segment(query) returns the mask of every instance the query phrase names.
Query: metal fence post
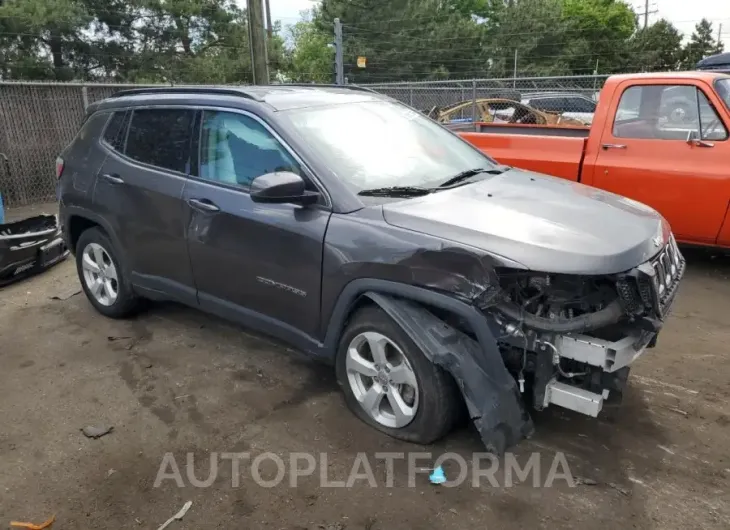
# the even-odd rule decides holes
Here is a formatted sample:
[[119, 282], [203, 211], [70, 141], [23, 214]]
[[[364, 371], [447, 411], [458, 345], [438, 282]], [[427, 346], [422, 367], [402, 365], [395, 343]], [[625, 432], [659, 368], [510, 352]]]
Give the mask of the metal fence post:
[[335, 56], [335, 83], [338, 85], [344, 85], [343, 45], [342, 28], [341, 22], [339, 18], [334, 18], [334, 34]]
[[410, 86], [409, 89], [409, 106], [413, 107], [413, 86]]
[[85, 84], [81, 89], [82, 93], [82, 99], [84, 110], [85, 111], [86, 111], [89, 105], [88, 92], [88, 88]]
[[476, 79], [472, 79], [472, 123], [475, 127], [476, 131], [477, 115], [477, 84]]

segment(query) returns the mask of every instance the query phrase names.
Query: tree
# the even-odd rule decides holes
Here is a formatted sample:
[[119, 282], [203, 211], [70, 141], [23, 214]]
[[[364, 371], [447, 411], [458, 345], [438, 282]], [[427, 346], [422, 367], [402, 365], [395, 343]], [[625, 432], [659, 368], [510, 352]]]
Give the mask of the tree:
[[[227, 83], [244, 83], [252, 80], [248, 33], [245, 14], [233, 0], [5, 0], [0, 6], [0, 79], [113, 80], [132, 82]], [[269, 64], [273, 74], [283, 68], [284, 42], [277, 33], [269, 42]]]
[[[353, 82], [423, 79], [469, 77], [486, 73], [489, 68], [485, 51], [487, 25], [478, 21], [489, 14], [490, 2], [476, 0], [393, 0], [386, 2], [379, 0], [324, 0], [313, 20], [319, 31], [331, 34], [334, 18], [339, 17], [343, 23], [345, 75]], [[367, 68], [359, 68], [355, 63], [358, 56], [367, 57]]]
[[288, 79], [295, 82], [309, 82], [332, 83], [334, 76], [334, 49], [331, 44], [333, 36], [319, 30], [312, 20], [311, 14], [304, 20], [297, 23], [289, 29], [292, 45], [288, 51], [285, 74]]
[[521, 0], [499, 10], [490, 30], [490, 52], [496, 71], [511, 76], [516, 52], [519, 75], [577, 75], [593, 73], [597, 61], [603, 71], [615, 69], [624, 55], [627, 40], [634, 33], [636, 26], [635, 15], [626, 4], [612, 0]]
[[703, 18], [696, 26], [690, 40], [686, 45], [684, 49], [684, 56], [683, 67], [686, 69], [694, 69], [698, 61], [708, 56], [723, 52], [724, 47], [722, 42], [718, 42], [715, 38], [715, 33], [711, 22]]
[[665, 19], [661, 19], [652, 25], [646, 28], [639, 29], [631, 39], [628, 47], [629, 53], [626, 61], [625, 70], [656, 71], [673, 71], [679, 68], [683, 60], [682, 36], [678, 29]]

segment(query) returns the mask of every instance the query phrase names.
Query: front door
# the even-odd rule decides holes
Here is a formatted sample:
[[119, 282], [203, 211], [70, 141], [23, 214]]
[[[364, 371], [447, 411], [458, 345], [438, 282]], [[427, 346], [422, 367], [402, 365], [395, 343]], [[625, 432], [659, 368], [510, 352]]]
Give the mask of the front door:
[[198, 178], [189, 180], [184, 191], [189, 252], [201, 307], [267, 331], [289, 333], [288, 339], [296, 342], [296, 335], [316, 335], [319, 323], [323, 243], [330, 212], [325, 206], [302, 207], [290, 204], [254, 204], [249, 195], [251, 181], [257, 176], [276, 171], [291, 171], [308, 178], [301, 165], [264, 124], [253, 116], [236, 112], [204, 111], [200, 139]]
[[730, 200], [723, 192], [724, 184], [730, 177], [728, 171], [729, 147], [726, 117], [710, 86], [695, 86], [691, 81], [659, 85], [627, 80], [616, 92], [619, 101], [615, 122], [607, 124], [603, 132], [594, 170], [592, 184], [597, 187], [623, 195], [653, 207], [665, 217], [679, 240], [700, 243], [715, 243]]
[[119, 251], [131, 273], [132, 282], [142, 287], [161, 292], [184, 303], [195, 304], [196, 298], [185, 238], [182, 194], [191, 163], [190, 145], [195, 111], [186, 109], [143, 109], [115, 114], [108, 124], [103, 143], [109, 152], [97, 179], [93, 196], [95, 207], [112, 226], [122, 247]]

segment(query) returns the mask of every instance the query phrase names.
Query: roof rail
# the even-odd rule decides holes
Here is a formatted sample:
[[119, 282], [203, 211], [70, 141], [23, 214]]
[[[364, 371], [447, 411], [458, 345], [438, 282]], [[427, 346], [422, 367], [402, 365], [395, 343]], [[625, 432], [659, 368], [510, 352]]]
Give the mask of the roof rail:
[[227, 95], [241, 97], [262, 102], [263, 100], [240, 89], [224, 87], [206, 86], [172, 86], [168, 87], [154, 87], [127, 89], [116, 92], [109, 97], [114, 98], [133, 95], [139, 95], [161, 93], [184, 94], [206, 94], [214, 93], [218, 95]]
[[282, 83], [280, 84], [275, 84], [270, 86], [281, 87], [285, 87], [289, 86], [294, 87], [303, 87], [318, 88], [316, 87], [334, 88], [349, 89], [369, 92], [379, 94], [378, 92], [370, 88], [355, 84], [346, 84], [342, 85], [332, 84], [310, 83]]

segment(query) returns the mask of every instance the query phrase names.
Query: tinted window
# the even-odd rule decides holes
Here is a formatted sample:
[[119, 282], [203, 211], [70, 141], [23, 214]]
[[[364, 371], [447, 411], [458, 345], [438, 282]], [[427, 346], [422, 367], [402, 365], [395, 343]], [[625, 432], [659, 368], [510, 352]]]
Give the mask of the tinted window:
[[597, 105], [593, 102], [582, 98], [575, 97], [577, 98], [570, 98], [566, 100], [566, 111], [571, 112], [590, 113], [594, 113]]
[[301, 170], [298, 164], [264, 126], [253, 118], [235, 113], [205, 111], [203, 117], [200, 153], [200, 178], [241, 186], [248, 188], [254, 178], [269, 173], [279, 171], [289, 171], [301, 175]]
[[545, 112], [552, 112], [552, 113], [565, 111], [564, 104], [565, 100], [558, 98], [543, 98], [541, 99], [536, 99], [530, 101], [529, 105], [536, 109], [541, 110]]
[[106, 143], [114, 149], [120, 152], [124, 151], [123, 150], [126, 131], [126, 112], [123, 111], [119, 112], [115, 112], [109, 121], [105, 130], [103, 138]]
[[134, 110], [126, 144], [126, 155], [138, 161], [158, 167], [185, 173], [189, 173], [190, 161], [190, 143], [194, 111], [179, 109], [156, 109], [152, 110]]
[[387, 101], [369, 101], [365, 102], [313, 107], [282, 112], [282, 118], [288, 121], [291, 128], [321, 159], [326, 160], [330, 170], [338, 177], [357, 191], [388, 186], [433, 186], [468, 169], [493, 166], [494, 162], [472, 146], [422, 114], [398, 103]]

